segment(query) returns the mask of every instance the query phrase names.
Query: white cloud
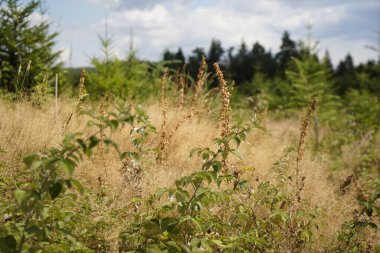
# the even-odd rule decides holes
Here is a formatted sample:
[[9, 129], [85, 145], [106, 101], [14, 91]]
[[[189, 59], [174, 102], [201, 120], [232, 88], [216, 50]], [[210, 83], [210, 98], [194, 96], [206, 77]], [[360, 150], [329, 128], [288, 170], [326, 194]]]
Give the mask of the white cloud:
[[342, 38], [332, 38], [321, 41], [320, 48], [321, 48], [320, 55], [322, 56], [325, 50], [329, 50], [333, 62], [336, 66], [340, 60], [344, 59], [347, 54], [349, 53], [353, 56], [355, 65], [356, 64], [367, 61], [369, 59], [376, 59], [376, 52], [369, 50], [366, 46], [371, 44], [371, 42], [363, 39], [361, 40], [348, 41]]
[[[114, 35], [116, 40], [114, 52], [119, 56], [125, 55], [130, 45], [130, 28], [133, 32], [134, 45], [137, 49], [139, 57], [155, 60], [159, 59], [165, 47], [174, 51], [181, 46], [187, 55], [196, 47], [202, 47], [207, 51], [212, 38], [220, 39], [225, 49], [231, 46], [238, 47], [243, 39], [250, 48], [254, 42], [258, 41], [273, 52], [277, 52], [280, 45], [282, 32], [287, 29], [291, 34], [292, 39], [297, 40], [307, 37], [306, 24], [313, 24], [313, 32], [321, 42], [321, 51], [328, 47], [334, 63], [343, 58], [346, 52], [350, 52], [358, 62], [365, 60], [372, 55], [359, 43], [371, 44], [370, 40], [359, 41], [353, 38], [348, 42], [342, 35], [345, 31], [339, 29], [355, 16], [358, 3], [354, 1], [333, 0], [331, 4], [323, 0], [317, 4], [311, 1], [306, 3], [293, 0], [282, 1], [278, 0], [258, 0], [252, 1], [238, 0], [234, 1], [220, 0], [216, 2], [186, 1], [152, 0], [142, 1], [132, 0], [128, 1], [118, 0], [85, 0], [92, 4], [112, 7], [109, 11], [107, 20], [110, 35]], [[80, 27], [69, 32], [73, 38], [80, 40], [82, 44], [87, 41], [86, 49], [95, 52], [99, 47], [99, 43], [96, 39], [96, 34], [104, 34], [105, 22], [105, 18], [87, 27]], [[379, 6], [373, 0], [364, 1], [370, 6]]]
[[112, 8], [116, 7], [120, 4], [121, 0], [86, 0], [88, 3], [104, 7], [108, 8]]
[[38, 12], [34, 12], [28, 17], [31, 24], [33, 25], [37, 25], [43, 22], [50, 21], [50, 17], [48, 15], [39, 13]]
[[339, 22], [344, 16], [346, 10], [342, 7], [325, 7], [314, 12], [310, 10], [300, 9], [295, 13], [290, 6], [286, 6], [277, 1], [272, 0], [268, 1], [261, 0], [252, 2], [244, 1], [237, 1], [233, 4], [229, 1], [221, 1], [221, 5], [203, 6], [191, 9], [178, 7], [173, 11], [164, 5], [159, 4], [147, 9], [123, 10], [113, 13], [108, 20], [109, 28], [117, 34], [125, 32], [132, 27], [139, 42], [140, 55], [149, 58], [157, 58], [164, 48], [175, 48], [181, 46], [188, 50], [196, 46], [207, 47], [213, 37], [221, 40], [225, 47], [240, 45], [243, 38], [248, 44], [259, 41], [276, 52], [280, 42], [280, 35], [277, 31], [303, 29], [306, 23], [318, 20], [322, 26]]
[[60, 45], [59, 49], [61, 52], [59, 59], [59, 61], [63, 62], [67, 64], [69, 63], [71, 53], [71, 49], [67, 47], [61, 46]]

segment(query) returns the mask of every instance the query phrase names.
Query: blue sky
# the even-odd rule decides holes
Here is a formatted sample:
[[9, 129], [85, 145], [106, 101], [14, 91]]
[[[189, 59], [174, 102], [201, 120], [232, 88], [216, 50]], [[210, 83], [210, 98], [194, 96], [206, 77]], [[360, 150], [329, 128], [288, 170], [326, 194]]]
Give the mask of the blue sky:
[[52, 24], [51, 29], [60, 31], [57, 43], [57, 48], [63, 51], [61, 57], [67, 66], [89, 66], [91, 56], [101, 56], [98, 34], [103, 35], [105, 31], [105, 20], [107, 15], [108, 33], [114, 38], [113, 55], [121, 58], [126, 56], [130, 46], [130, 30], [133, 34], [133, 44], [140, 58], [152, 60], [160, 59], [164, 49], [177, 50], [180, 46], [188, 56], [195, 47], [203, 47], [207, 50], [212, 38], [220, 39], [225, 50], [231, 46], [238, 47], [242, 41], [251, 46], [254, 42], [258, 41], [273, 52], [277, 52], [281, 41], [281, 36], [284, 30], [288, 30], [294, 40], [305, 39], [307, 35], [306, 24], [313, 24], [312, 38], [319, 41], [319, 52], [322, 56], [327, 48], [335, 64], [348, 53], [352, 54], [356, 63], [378, 58], [377, 54], [365, 47], [368, 45], [377, 46], [379, 42], [380, 20], [380, 1], [375, 0], [235, 0], [111, 0], [44, 0], [48, 10], [43, 17], [36, 12], [32, 18], [33, 22], [37, 22], [42, 19], [48, 19]]

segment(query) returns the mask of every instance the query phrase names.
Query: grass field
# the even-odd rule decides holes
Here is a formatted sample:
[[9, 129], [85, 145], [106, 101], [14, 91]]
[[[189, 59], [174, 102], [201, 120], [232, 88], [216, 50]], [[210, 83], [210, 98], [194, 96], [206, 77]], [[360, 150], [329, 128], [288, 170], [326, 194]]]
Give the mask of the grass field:
[[[145, 227], [140, 233], [146, 236], [150, 234], [154, 239], [144, 238], [144, 242], [135, 242], [137, 235], [132, 233], [133, 241], [124, 240], [122, 235], [131, 228], [133, 221], [142, 223], [140, 215], [157, 215], [162, 218], [172, 215], [178, 217], [189, 215], [199, 219], [200, 227], [196, 229], [190, 224], [177, 226], [179, 230], [201, 230], [192, 236], [210, 240], [202, 246], [194, 246], [189, 238], [185, 237], [192, 252], [208, 251], [205, 245], [215, 252], [237, 250], [235, 243], [253, 251], [272, 250], [276, 252], [325, 252], [340, 251], [355, 247], [372, 251], [380, 238], [376, 231], [363, 226], [354, 231], [344, 230], [344, 224], [353, 220], [376, 224], [379, 218], [367, 216], [363, 218], [357, 200], [357, 195], [362, 193], [360, 187], [362, 179], [349, 180], [355, 170], [362, 161], [362, 149], [368, 147], [370, 139], [365, 137], [342, 148], [342, 156], [338, 159], [322, 149], [317, 152], [313, 151], [312, 133], [306, 133], [306, 150], [300, 160], [299, 175], [297, 175], [297, 159], [299, 155], [300, 117], [280, 118], [272, 114], [257, 115], [252, 111], [228, 111], [232, 119], [242, 113], [247, 117], [260, 117], [260, 127], [249, 132], [239, 148], [240, 157], [228, 157], [228, 170], [222, 173], [232, 173], [236, 179], [247, 181], [244, 187], [230, 192], [228, 181], [219, 186], [202, 182], [205, 188], [226, 193], [233, 199], [199, 200], [209, 209], [207, 217], [221, 218], [210, 225], [201, 214], [176, 213], [176, 209], [161, 210], [160, 204], [144, 206], [143, 201], [156, 193], [157, 188], [174, 187], [177, 179], [198, 172], [207, 159], [189, 158], [189, 152], [195, 147], [219, 148], [213, 140], [219, 137], [224, 128], [223, 121], [218, 120], [218, 109], [209, 109], [201, 105], [179, 107], [176, 100], [169, 98], [164, 107], [155, 101], [141, 105], [155, 130], [148, 134], [140, 146], [132, 144], [131, 126], [125, 126], [113, 131], [101, 130], [100, 138], [111, 137], [121, 150], [135, 151], [140, 154], [138, 158], [119, 159], [118, 154], [112, 147], [102, 144], [94, 147], [92, 156], [78, 162], [73, 177], [83, 184], [85, 192], [69, 202], [66, 195], [77, 191], [67, 190], [62, 199], [47, 200], [49, 206], [55, 205], [65, 210], [62, 219], [76, 223], [71, 232], [78, 240], [78, 249], [85, 246], [98, 252], [138, 249], [147, 244], [181, 240], [167, 228], [160, 232], [155, 228]], [[4, 197], [2, 202], [13, 201], [12, 193], [16, 188], [31, 187], [37, 176], [33, 170], [26, 169], [22, 161], [28, 154], [47, 151], [49, 147], [58, 147], [67, 133], [79, 131], [84, 138], [96, 133], [96, 127], [85, 125], [91, 117], [76, 113], [77, 100], [68, 98], [59, 100], [57, 109], [53, 99], [48, 98], [42, 106], [35, 107], [29, 100], [13, 103], [4, 100], [0, 102], [0, 132], [1, 190]], [[254, 237], [244, 224], [255, 222], [256, 238], [263, 238], [256, 245], [242, 238], [240, 244], [223, 239], [223, 231], [231, 238], [245, 232]], [[117, 106], [117, 102], [82, 102], [81, 110], [101, 111], [113, 111]], [[223, 228], [239, 209], [246, 217], [239, 226], [232, 228], [232, 235]], [[252, 210], [244, 212], [238, 208], [243, 204]], [[173, 201], [171, 196], [176, 197], [178, 202], [184, 201], [176, 195], [169, 194], [169, 200]], [[380, 143], [379, 135], [375, 135], [371, 142]], [[164, 131], [165, 149], [160, 148]], [[4, 218], [10, 209], [3, 206]], [[67, 213], [73, 211], [77, 214], [64, 218]], [[329, 129], [322, 129], [323, 135], [329, 135]], [[132, 105], [131, 113], [138, 110]], [[184, 186], [190, 192], [194, 191], [188, 186]], [[296, 180], [303, 181], [297, 187]], [[336, 168], [337, 159], [340, 167]]]

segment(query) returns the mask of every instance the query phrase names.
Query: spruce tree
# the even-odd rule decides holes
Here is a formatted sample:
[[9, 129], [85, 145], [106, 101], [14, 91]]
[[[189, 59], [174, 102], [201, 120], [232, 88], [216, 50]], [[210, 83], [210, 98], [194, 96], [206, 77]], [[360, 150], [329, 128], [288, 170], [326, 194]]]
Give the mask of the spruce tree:
[[49, 32], [49, 21], [42, 21], [37, 24], [32, 24], [30, 20], [30, 16], [42, 8], [42, 2], [38, 0], [32, 0], [25, 4], [21, 4], [19, 0], [0, 0], [0, 88], [10, 92], [14, 92], [22, 90], [28, 90], [39, 82], [44, 78], [53, 76], [53, 74], [58, 72], [61, 66], [58, 60], [60, 52], [53, 49], [58, 32]]

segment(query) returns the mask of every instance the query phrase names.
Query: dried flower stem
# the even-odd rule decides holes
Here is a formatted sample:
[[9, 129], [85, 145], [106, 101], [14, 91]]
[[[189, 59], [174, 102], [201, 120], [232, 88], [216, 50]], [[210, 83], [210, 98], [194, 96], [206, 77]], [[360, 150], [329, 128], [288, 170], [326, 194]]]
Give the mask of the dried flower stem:
[[[217, 74], [219, 82], [219, 89], [222, 96], [221, 95], [221, 100], [222, 106], [220, 114], [220, 118], [222, 122], [222, 131], [221, 136], [223, 137], [227, 136], [230, 132], [230, 117], [229, 113], [231, 109], [230, 108], [230, 93], [228, 89], [227, 84], [225, 80], [222, 72], [220, 68], [218, 63], [214, 63], [213, 65]], [[225, 158], [222, 159], [223, 166], [223, 170], [227, 172], [228, 170], [227, 162]], [[224, 151], [226, 151], [230, 150], [230, 148], [227, 143], [224, 147]]]
[[166, 144], [172, 143], [171, 142], [173, 136], [182, 124], [187, 120], [189, 120], [196, 115], [200, 113], [200, 110], [194, 111], [191, 110], [186, 116], [179, 121], [177, 123], [170, 133], [167, 137], [166, 140]]
[[296, 163], [296, 176], [297, 198], [299, 202], [300, 200], [300, 194], [303, 188], [304, 177], [300, 182], [299, 177], [300, 170], [301, 164], [301, 162], [304, 156], [304, 149], [307, 132], [311, 117], [312, 113], [315, 111], [316, 107], [317, 100], [313, 99], [310, 105], [310, 107], [306, 112], [306, 114], [302, 117], [300, 131], [300, 140], [299, 140], [297, 156]]
[[84, 90], [85, 74], [85, 69], [81, 69], [80, 75], [79, 88], [79, 94], [77, 102], [74, 110], [70, 115], [66, 123], [63, 128], [64, 130], [67, 129], [68, 126], [74, 114], [74, 112], [77, 112], [81, 110], [82, 108], [82, 103], [84, 99], [84, 98], [87, 94], [86, 95]]
[[206, 59], [204, 55], [203, 54], [200, 67], [198, 72], [197, 79], [195, 86], [195, 89], [194, 94], [192, 100], [192, 107], [194, 107], [198, 101], [199, 93], [200, 92], [202, 88], [204, 83], [203, 79], [205, 74], [206, 66]]
[[181, 77], [180, 75], [179, 80], [179, 107], [180, 109], [183, 108], [184, 104], [184, 100], [185, 96], [184, 92], [185, 88], [185, 81], [182, 75]]
[[228, 89], [227, 84], [224, 78], [222, 71], [221, 71], [218, 63], [214, 63], [214, 67], [219, 81], [219, 89], [222, 96], [221, 99], [222, 106], [220, 116], [221, 114], [222, 128], [223, 126], [222, 133], [222, 138], [230, 133], [230, 114], [229, 116], [230, 108], [230, 93]]
[[161, 87], [161, 93], [160, 102], [162, 110], [162, 122], [161, 129], [160, 142], [158, 147], [159, 151], [158, 155], [156, 159], [157, 161], [161, 161], [162, 159], [162, 152], [166, 147], [166, 126], [167, 118], [166, 113], [168, 105], [167, 104], [165, 95], [166, 91], [166, 84], [169, 72], [169, 69], [166, 67], [163, 74], [162, 78]]
[[85, 95], [86, 97], [84, 85], [85, 81], [85, 69], [82, 69], [80, 73], [79, 90], [79, 94], [78, 101], [76, 107], [77, 111], [80, 111], [82, 108], [82, 103], [84, 99]]

